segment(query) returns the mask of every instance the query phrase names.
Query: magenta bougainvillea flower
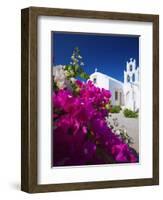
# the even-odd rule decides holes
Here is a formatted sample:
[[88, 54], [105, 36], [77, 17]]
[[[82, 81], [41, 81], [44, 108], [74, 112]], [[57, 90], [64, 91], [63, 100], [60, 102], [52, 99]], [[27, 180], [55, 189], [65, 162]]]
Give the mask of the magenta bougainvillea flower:
[[85, 83], [78, 80], [76, 80], [74, 84], [75, 84], [75, 89], [73, 90], [66, 88], [60, 89], [53, 92], [52, 100], [53, 102], [53, 165], [56, 166], [83, 165], [105, 164], [114, 163], [129, 163], [138, 162], [138, 156], [136, 152], [127, 144], [120, 138], [115, 134], [112, 131], [108, 126], [106, 120], [109, 111], [106, 107], [110, 101], [111, 95], [110, 91], [96, 87], [91, 81]]

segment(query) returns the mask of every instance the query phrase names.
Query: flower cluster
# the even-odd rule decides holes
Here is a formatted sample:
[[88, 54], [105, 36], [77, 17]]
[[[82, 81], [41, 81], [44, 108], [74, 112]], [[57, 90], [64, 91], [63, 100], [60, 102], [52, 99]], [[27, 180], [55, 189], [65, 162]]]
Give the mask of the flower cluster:
[[106, 119], [109, 113], [109, 104], [111, 96], [110, 91], [96, 87], [91, 81], [83, 82], [76, 80], [73, 83], [73, 87], [59, 87], [59, 89], [53, 91], [52, 102], [53, 100], [53, 165], [56, 166], [81, 165], [87, 165], [115, 163], [125, 163], [138, 162], [138, 156], [134, 149], [133, 149], [120, 138], [115, 134], [113, 133], [111, 128], [109, 128]]

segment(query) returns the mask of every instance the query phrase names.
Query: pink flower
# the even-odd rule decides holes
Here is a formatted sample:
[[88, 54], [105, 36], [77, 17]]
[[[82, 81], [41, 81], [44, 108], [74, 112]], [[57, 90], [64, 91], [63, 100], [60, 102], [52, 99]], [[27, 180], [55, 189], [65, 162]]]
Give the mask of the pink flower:
[[112, 132], [112, 131], [108, 126], [105, 118], [108, 116], [108, 111], [104, 106], [109, 103], [111, 96], [110, 91], [96, 87], [90, 80], [86, 83], [76, 80], [75, 85], [80, 88], [78, 93], [73, 92], [68, 89], [60, 89], [53, 92], [52, 101], [53, 99], [53, 122], [54, 126], [53, 137], [54, 142], [53, 155], [54, 155], [53, 162], [54, 166], [75, 165], [93, 164], [100, 163], [107, 163], [105, 157], [99, 157], [96, 151], [98, 147], [98, 149], [102, 149], [108, 156], [111, 163], [138, 162], [138, 156], [136, 152], [131, 149], [128, 145]]

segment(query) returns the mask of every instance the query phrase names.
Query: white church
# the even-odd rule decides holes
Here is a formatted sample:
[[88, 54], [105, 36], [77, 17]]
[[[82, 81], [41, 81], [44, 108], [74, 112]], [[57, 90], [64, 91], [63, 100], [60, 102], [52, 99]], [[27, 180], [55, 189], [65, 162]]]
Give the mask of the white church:
[[122, 82], [111, 77], [105, 74], [98, 72], [96, 68], [94, 73], [90, 75], [90, 80], [92, 80], [94, 84], [98, 87], [106, 89], [111, 91], [112, 95], [111, 100], [111, 104], [114, 105], [119, 105], [123, 108], [127, 108], [132, 110], [133, 111], [139, 111], [140, 101], [139, 82], [139, 68], [140, 67], [136, 66], [136, 60], [131, 58], [130, 59], [130, 60], [126, 62], [126, 70], [124, 70], [124, 82]]

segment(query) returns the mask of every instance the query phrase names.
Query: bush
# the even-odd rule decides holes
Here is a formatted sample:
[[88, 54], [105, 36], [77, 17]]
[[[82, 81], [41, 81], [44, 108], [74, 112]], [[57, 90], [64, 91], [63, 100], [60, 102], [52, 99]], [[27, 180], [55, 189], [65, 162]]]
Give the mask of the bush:
[[135, 112], [129, 109], [124, 109], [123, 113], [125, 117], [132, 118], [137, 118], [138, 116], [138, 112]]
[[112, 106], [111, 110], [109, 111], [112, 113], [119, 113], [121, 109], [122, 108], [118, 105], [116, 106]]

